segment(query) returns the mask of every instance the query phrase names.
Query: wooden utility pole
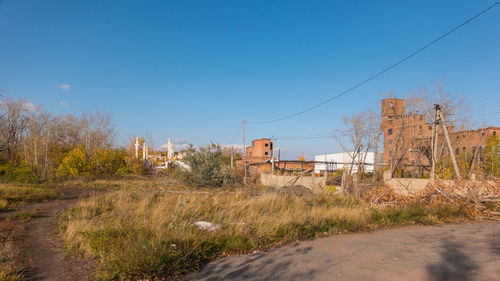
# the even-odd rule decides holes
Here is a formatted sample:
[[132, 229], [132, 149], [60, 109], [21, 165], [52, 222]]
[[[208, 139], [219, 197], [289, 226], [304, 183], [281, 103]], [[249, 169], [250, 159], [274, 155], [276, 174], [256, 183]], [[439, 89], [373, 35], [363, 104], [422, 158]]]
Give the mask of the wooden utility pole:
[[432, 126], [431, 145], [431, 155], [432, 153], [431, 159], [431, 163], [430, 182], [434, 184], [435, 178], [435, 171], [437, 147], [437, 125], [436, 127], [437, 119], [437, 110], [438, 106], [436, 103], [434, 106], [435, 111], [434, 118]]
[[276, 140], [274, 136], [272, 138], [272, 150], [271, 155], [272, 153], [271, 165], [272, 163], [271, 172], [272, 172], [271, 175], [274, 175], [274, 161], [275, 157], [274, 153], [275, 141]]
[[231, 145], [231, 170], [235, 169], [234, 168], [234, 155], [233, 148]]
[[444, 118], [442, 112], [440, 111], [439, 104], [437, 109], [439, 120], [443, 129], [445, 137], [449, 151], [454, 167], [457, 178], [458, 179], [460, 180], [461, 178], [460, 172], [456, 161], [455, 155], [453, 151], [447, 128], [445, 124]]
[[242, 118], [242, 129], [243, 145], [242, 150], [243, 148], [243, 158], [244, 176], [244, 184], [248, 183], [247, 182], [247, 177], [246, 160], [246, 150], [245, 137], [244, 122], [244, 118]]

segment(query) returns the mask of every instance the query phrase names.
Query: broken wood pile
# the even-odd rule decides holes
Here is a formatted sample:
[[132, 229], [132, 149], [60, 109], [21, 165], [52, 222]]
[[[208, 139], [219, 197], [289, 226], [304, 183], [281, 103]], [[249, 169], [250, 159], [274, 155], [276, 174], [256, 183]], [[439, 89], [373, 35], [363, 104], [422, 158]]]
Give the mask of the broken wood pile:
[[430, 184], [423, 190], [415, 194], [401, 195], [395, 193], [393, 189], [387, 186], [381, 187], [375, 187], [367, 191], [363, 194], [362, 199], [373, 207], [376, 206], [402, 206], [413, 203], [438, 204], [452, 204], [464, 208], [472, 215], [484, 218], [500, 220], [500, 179], [496, 179], [492, 181], [476, 181], [458, 180], [451, 184], [445, 184], [439, 181], [434, 184]]

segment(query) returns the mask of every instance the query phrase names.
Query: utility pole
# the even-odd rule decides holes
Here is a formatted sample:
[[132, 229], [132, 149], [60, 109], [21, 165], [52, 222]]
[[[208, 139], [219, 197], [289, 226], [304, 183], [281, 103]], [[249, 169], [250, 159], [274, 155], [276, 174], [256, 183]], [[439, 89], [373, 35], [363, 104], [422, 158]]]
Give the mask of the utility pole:
[[435, 104], [434, 107], [435, 111], [434, 118], [432, 126], [431, 147], [431, 151], [432, 155], [431, 158], [431, 163], [430, 182], [434, 184], [435, 178], [435, 171], [437, 147], [437, 125], [436, 127], [437, 119], [437, 111], [439, 107], [439, 105]]
[[243, 146], [243, 158], [244, 176], [244, 184], [248, 183], [247, 182], [247, 177], [246, 160], [246, 150], [245, 137], [244, 122], [244, 118], [242, 118], [242, 128]]
[[272, 138], [272, 147], [271, 156], [272, 154], [271, 162], [272, 166], [271, 169], [271, 173], [272, 171], [271, 175], [274, 175], [274, 154], [275, 140], [276, 140], [274, 136]]
[[456, 161], [455, 155], [453, 151], [447, 128], [445, 124], [443, 115], [441, 111], [440, 112], [439, 104], [437, 109], [439, 120], [443, 128], [444, 133], [447, 144], [449, 151], [454, 167], [457, 178], [458, 179], [460, 180], [461, 178], [460, 172]]
[[234, 168], [234, 155], [233, 148], [231, 145], [231, 170], [235, 169]]

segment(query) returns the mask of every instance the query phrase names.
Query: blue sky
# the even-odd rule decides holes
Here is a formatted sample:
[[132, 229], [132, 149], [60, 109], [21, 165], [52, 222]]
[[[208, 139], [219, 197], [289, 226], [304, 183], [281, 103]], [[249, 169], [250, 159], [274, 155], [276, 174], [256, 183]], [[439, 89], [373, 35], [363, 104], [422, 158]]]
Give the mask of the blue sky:
[[[5, 89], [7, 95], [43, 105], [47, 110], [59, 114], [71, 113], [76, 114], [98, 108], [111, 114], [120, 132], [118, 141], [122, 143], [130, 136], [151, 134], [158, 146], [169, 139], [201, 145], [214, 141], [222, 144], [241, 143], [241, 136], [238, 132], [242, 116], [249, 121], [261, 121], [281, 117], [318, 103], [349, 88], [429, 42], [493, 3], [494, 1], [182, 1], [30, 1], [0, 0], [0, 89]], [[291, 119], [268, 125], [247, 125], [247, 145], [253, 138], [323, 134], [339, 127], [343, 115], [376, 106], [382, 92], [392, 91], [400, 96], [423, 85], [432, 88], [434, 82], [444, 79], [447, 90], [467, 98], [476, 118], [487, 119], [489, 125], [500, 125], [500, 85], [500, 5], [403, 64], [349, 94], [315, 110]], [[284, 157], [295, 159], [302, 151], [309, 160], [312, 155], [340, 150], [333, 139], [277, 141]]]

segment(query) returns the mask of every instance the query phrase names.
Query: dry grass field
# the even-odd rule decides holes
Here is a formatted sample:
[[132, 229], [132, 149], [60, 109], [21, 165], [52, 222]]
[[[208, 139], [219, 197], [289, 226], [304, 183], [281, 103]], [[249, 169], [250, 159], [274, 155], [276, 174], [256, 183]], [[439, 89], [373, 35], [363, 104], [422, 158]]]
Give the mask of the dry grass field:
[[[396, 207], [375, 207], [349, 196], [337, 195], [324, 191], [311, 198], [300, 198], [268, 191], [261, 188], [252, 188], [239, 191], [218, 189], [191, 192], [173, 184], [167, 188], [148, 184], [133, 188], [127, 187], [81, 200], [64, 215], [60, 226], [66, 245], [81, 256], [95, 260], [97, 265], [92, 278], [100, 280], [148, 278], [176, 278], [196, 270], [205, 263], [223, 256], [262, 251], [274, 246], [296, 241], [348, 232], [367, 231], [402, 224], [432, 224], [440, 222], [453, 222], [470, 219], [469, 214], [455, 206], [412, 203]], [[211, 222], [214, 226], [213, 230], [201, 229], [194, 224], [199, 221]]]

